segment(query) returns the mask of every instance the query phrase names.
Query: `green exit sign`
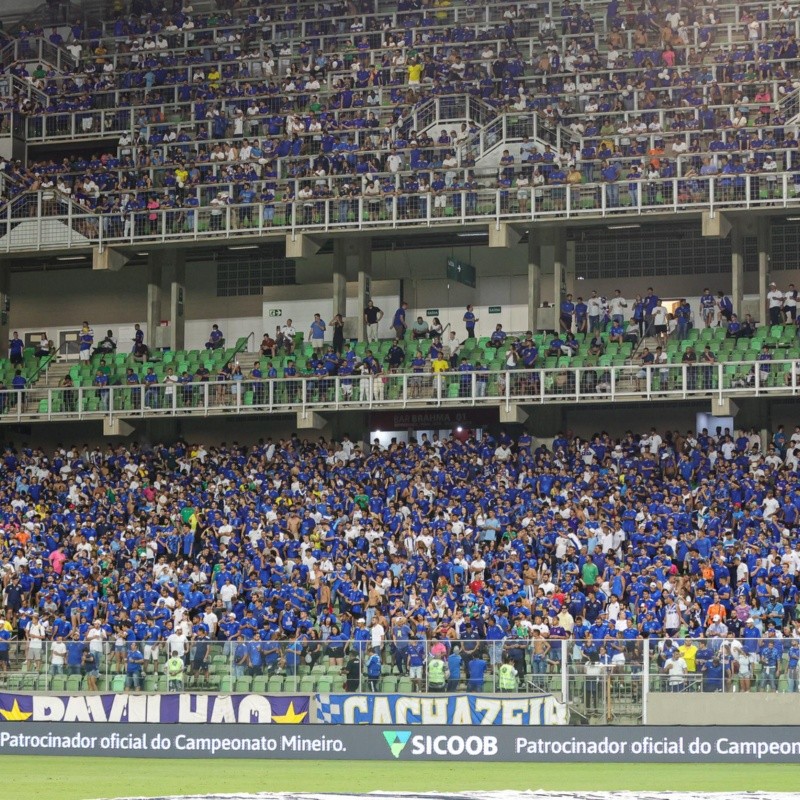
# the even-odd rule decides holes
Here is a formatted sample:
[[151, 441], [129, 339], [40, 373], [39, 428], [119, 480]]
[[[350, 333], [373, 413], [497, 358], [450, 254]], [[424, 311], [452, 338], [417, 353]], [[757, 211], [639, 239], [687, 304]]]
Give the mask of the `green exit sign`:
[[474, 266], [457, 260], [453, 258], [447, 258], [446, 274], [447, 278], [472, 288], [476, 288], [476, 271]]
[[272, 317], [281, 317], [282, 315], [282, 310], [280, 309], [270, 309], [269, 312], [269, 316]]
[[429, 317], [435, 317], [439, 316], [440, 312], [441, 311], [437, 308], [428, 308], [430, 309], [426, 309], [426, 316]]
[[502, 306], [489, 306], [488, 311], [489, 314], [500, 314], [502, 310]]

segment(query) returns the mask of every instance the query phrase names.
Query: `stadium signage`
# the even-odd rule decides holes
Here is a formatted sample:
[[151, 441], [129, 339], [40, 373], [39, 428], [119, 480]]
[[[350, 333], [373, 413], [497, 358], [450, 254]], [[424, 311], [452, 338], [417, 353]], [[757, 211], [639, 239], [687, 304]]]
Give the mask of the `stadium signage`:
[[326, 724], [417, 725], [478, 725], [482, 726], [519, 725], [533, 726], [564, 725], [568, 720], [567, 706], [551, 695], [500, 697], [476, 695], [434, 695], [318, 694], [315, 698], [317, 721]]
[[429, 317], [434, 317], [439, 316], [440, 312], [441, 311], [437, 308], [430, 308], [426, 309], [426, 316]]
[[257, 694], [220, 695], [183, 693], [177, 694], [162, 694], [39, 695], [0, 693], [0, 723], [69, 722], [134, 723], [286, 724], [308, 724], [310, 700], [309, 696], [268, 696]]
[[244, 724], [222, 724], [211, 727], [201, 724], [164, 725], [96, 723], [60, 723], [34, 722], [22, 725], [0, 723], [0, 755], [63, 755], [174, 758], [342, 759], [380, 761], [546, 762], [557, 763], [591, 762], [614, 763], [800, 763], [800, 726], [558, 726], [549, 728], [545, 737], [533, 733], [529, 727], [466, 727], [456, 730], [448, 726], [388, 727], [376, 735], [375, 727], [355, 725], [332, 727], [296, 725], [260, 727]]
[[474, 266], [456, 259], [448, 257], [446, 267], [446, 277], [457, 282], [472, 288], [476, 288], [476, 270]]

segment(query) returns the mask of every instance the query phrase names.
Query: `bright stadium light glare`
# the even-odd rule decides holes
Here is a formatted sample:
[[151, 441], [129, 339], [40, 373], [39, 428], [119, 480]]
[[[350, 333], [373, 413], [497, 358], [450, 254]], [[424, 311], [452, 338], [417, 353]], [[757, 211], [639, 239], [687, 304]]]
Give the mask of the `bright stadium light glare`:
[[85, 260], [86, 256], [82, 255], [75, 255], [71, 256], [59, 256], [56, 260], [60, 262], [81, 261]]
[[234, 251], [249, 250], [258, 249], [258, 245], [252, 244], [254, 245], [245, 245], [229, 246], [227, 249], [230, 251]]
[[608, 228], [610, 230], [638, 229], [642, 226], [639, 224], [620, 224], [618, 225], [609, 225]]

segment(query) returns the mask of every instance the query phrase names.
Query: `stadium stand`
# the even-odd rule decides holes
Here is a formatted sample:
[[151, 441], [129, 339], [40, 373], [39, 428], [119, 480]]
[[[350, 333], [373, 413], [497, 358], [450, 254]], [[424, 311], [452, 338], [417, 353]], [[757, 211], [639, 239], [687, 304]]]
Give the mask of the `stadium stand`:
[[[422, 689], [424, 664], [443, 650], [454, 669], [451, 688], [496, 689], [501, 663], [510, 656], [522, 685], [557, 686], [564, 657], [575, 670], [586, 663], [619, 667], [630, 703], [642, 665], [643, 639], [650, 640], [654, 673], [664, 667], [674, 647], [688, 648], [691, 666], [679, 685], [719, 691], [721, 658], [729, 686], [768, 690], [797, 691], [798, 656], [797, 577], [800, 567], [797, 477], [800, 437], [800, 426], [790, 436], [778, 429], [764, 448], [759, 434], [655, 432], [570, 441], [562, 434], [536, 446], [528, 434], [432, 439], [366, 450], [352, 441], [268, 440], [254, 447], [211, 448], [180, 442], [147, 449], [118, 446], [4, 452], [3, 493], [12, 500], [3, 510], [4, 622], [0, 629], [0, 680], [14, 687], [97, 688], [123, 689], [166, 685], [162, 662], [177, 648], [197, 688], [326, 690], [344, 685], [348, 655], [365, 667], [374, 652], [380, 656], [381, 682], [369, 685], [384, 690]], [[368, 687], [358, 671], [348, 688]]]
[[[706, 288], [698, 298], [660, 301], [674, 275], [664, 268], [644, 294], [566, 293], [557, 278], [550, 326], [538, 324], [539, 289], [528, 291], [529, 331], [499, 324], [474, 336], [472, 305], [455, 317], [470, 334], [464, 339], [400, 303], [389, 338], [378, 338], [359, 276], [358, 337], [344, 336], [335, 319], [288, 321], [273, 336], [226, 338], [215, 323], [206, 345], [159, 347], [138, 329], [132, 351], [83, 324], [74, 355], [51, 345], [41, 353], [14, 335], [0, 370], [0, 418], [5, 423], [164, 415], [441, 406], [626, 401], [797, 395], [800, 379], [796, 288], [787, 279], [767, 287], [767, 248], [759, 218], [757, 314], [744, 303], [744, 216], [719, 219], [719, 211], [783, 213], [798, 201], [798, 13], [786, 3], [689, 2], [475, 3], [469, 0], [229, 3], [132, 1], [104, 14], [57, 4], [8, 26], [0, 42], [0, 252], [24, 253], [92, 247], [96, 262], [113, 246], [286, 238], [316, 233], [489, 225], [488, 244], [515, 223], [529, 245], [529, 275], [539, 276], [541, 250], [559, 248], [544, 223], [605, 218], [617, 221], [704, 212], [704, 228], [732, 226], [733, 289]], [[600, 675], [616, 675], [612, 700], [619, 719], [636, 718], [645, 668], [659, 687], [674, 691], [798, 691], [800, 558], [799, 430], [680, 432], [649, 426], [652, 414], [622, 437], [511, 434], [499, 427], [382, 446], [338, 437], [311, 441], [296, 436], [216, 447], [175, 437], [159, 444], [5, 448], [0, 476], [0, 559], [3, 607], [0, 622], [0, 684], [17, 690], [175, 690], [163, 668], [174, 649], [185, 662], [187, 687], [224, 691], [556, 691], [567, 674], [587, 716], [599, 714]], [[131, 250], [152, 265], [167, 250]]]
[[793, 121], [797, 111], [797, 18], [777, 2], [762, 5], [675, 3], [664, 13], [655, 7], [632, 9], [617, 2], [573, 4], [416, 4], [371, 2], [363, 4], [309, 3], [290, 10], [278, 2], [251, 8], [150, 11], [146, 9], [103, 23], [85, 19], [54, 26], [19, 27], [0, 55], [7, 82], [3, 131], [32, 143], [89, 142], [93, 154], [4, 163], [7, 214], [72, 216], [75, 230], [90, 240], [119, 240], [278, 227], [328, 228], [337, 224], [555, 214], [714, 204], [731, 207], [793, 199], [798, 171]]

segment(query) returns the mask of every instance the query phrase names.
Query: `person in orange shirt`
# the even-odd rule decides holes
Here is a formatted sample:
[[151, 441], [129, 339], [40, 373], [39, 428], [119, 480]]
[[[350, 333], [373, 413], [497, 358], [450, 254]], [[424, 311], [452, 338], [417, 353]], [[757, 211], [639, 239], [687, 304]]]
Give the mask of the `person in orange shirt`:
[[660, 157], [664, 155], [663, 141], [656, 139], [652, 148], [648, 149], [649, 165], [658, 171], [661, 166], [661, 159]]
[[706, 623], [707, 626], [713, 621], [715, 617], [719, 617], [719, 621], [726, 622], [727, 609], [720, 603], [719, 594], [714, 593], [713, 598], [714, 602], [709, 607], [707, 612]]

